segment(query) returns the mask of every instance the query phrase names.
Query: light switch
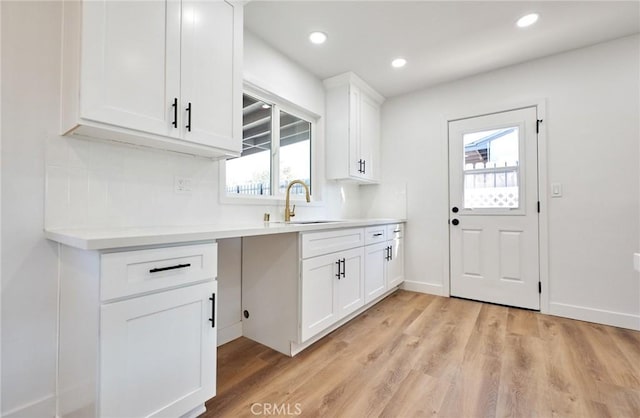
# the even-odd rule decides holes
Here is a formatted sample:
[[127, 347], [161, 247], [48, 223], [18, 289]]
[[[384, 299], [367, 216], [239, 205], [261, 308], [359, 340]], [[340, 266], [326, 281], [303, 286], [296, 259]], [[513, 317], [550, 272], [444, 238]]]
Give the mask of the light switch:
[[551, 197], [557, 198], [558, 197], [562, 197], [562, 184], [558, 183], [552, 183], [551, 186]]

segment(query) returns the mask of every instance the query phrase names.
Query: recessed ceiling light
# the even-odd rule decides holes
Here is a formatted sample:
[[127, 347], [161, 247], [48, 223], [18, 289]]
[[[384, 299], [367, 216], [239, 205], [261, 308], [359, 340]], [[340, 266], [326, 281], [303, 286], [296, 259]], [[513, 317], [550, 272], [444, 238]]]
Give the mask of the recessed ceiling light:
[[391, 63], [391, 65], [395, 68], [400, 68], [405, 66], [407, 62], [406, 59], [402, 58], [395, 58]]
[[531, 13], [521, 17], [517, 22], [517, 26], [521, 28], [527, 27], [533, 24], [538, 20], [539, 16], [539, 15], [535, 13]]
[[262, 107], [262, 109], [269, 109], [271, 106], [268, 104], [263, 104]]
[[327, 40], [327, 36], [325, 33], [317, 31], [318, 32], [313, 32], [309, 35], [309, 39], [312, 43], [317, 44], [322, 44]]

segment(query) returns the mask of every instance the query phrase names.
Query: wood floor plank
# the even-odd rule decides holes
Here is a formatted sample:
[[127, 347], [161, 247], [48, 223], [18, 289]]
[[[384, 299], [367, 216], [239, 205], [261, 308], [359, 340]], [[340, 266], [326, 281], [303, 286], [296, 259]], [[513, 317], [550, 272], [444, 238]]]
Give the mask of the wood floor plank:
[[515, 416], [595, 418], [604, 417], [640, 418], [640, 332], [586, 323], [517, 309], [465, 300], [399, 291], [291, 359], [244, 337], [231, 342], [218, 349], [218, 396], [206, 402], [207, 412], [201, 417], [256, 417], [254, 406], [272, 405], [281, 408], [262, 415], [287, 416], [299, 409], [303, 417], [492, 417]]

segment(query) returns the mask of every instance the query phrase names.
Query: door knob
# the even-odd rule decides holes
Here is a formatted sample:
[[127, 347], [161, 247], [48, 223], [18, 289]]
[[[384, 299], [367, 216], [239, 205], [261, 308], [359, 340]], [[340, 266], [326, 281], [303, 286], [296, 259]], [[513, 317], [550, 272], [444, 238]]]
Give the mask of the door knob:
[[453, 214], [454, 213], [458, 213], [459, 210], [457, 206], [456, 208], [455, 205], [452, 209]]
[[450, 222], [455, 226], [457, 226], [459, 224], [459, 220], [458, 219], [454, 219]]

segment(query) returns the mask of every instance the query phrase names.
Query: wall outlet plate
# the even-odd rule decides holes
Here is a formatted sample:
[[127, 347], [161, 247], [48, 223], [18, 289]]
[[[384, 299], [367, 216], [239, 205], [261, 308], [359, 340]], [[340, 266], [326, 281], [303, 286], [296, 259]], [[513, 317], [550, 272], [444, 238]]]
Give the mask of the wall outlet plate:
[[174, 192], [181, 194], [190, 194], [192, 191], [192, 184], [193, 182], [191, 178], [175, 176], [174, 179]]
[[562, 184], [558, 183], [552, 183], [551, 186], [551, 197], [558, 198], [558, 197], [562, 197]]

